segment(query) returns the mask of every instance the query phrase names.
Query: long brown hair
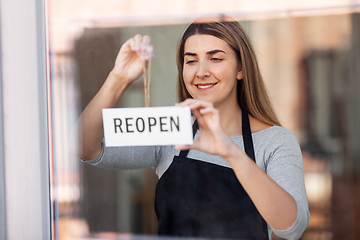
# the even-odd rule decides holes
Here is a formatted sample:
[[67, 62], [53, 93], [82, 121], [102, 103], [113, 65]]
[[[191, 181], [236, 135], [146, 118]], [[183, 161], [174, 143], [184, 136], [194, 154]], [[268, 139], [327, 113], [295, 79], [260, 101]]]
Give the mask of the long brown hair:
[[178, 82], [178, 100], [183, 101], [188, 98], [192, 98], [185, 86], [183, 76], [184, 52], [185, 41], [191, 36], [198, 34], [202, 34], [211, 35], [223, 40], [229, 44], [235, 52], [241, 65], [241, 69], [243, 74], [243, 79], [238, 81], [237, 88], [237, 98], [239, 106], [256, 118], [261, 121], [271, 125], [281, 125], [274, 111], [267, 93], [254, 51], [251, 42], [243, 29], [237, 21], [233, 20], [227, 22], [224, 18], [217, 21], [213, 20], [208, 22], [195, 22], [189, 25], [189, 26], [184, 33], [179, 43], [177, 54]]

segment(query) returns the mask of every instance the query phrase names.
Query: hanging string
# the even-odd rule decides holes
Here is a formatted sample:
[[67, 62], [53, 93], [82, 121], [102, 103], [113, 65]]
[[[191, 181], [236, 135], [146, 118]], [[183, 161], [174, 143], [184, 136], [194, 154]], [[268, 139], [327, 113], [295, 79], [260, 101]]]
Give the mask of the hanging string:
[[151, 76], [151, 59], [149, 59], [148, 62], [148, 67], [146, 70], [146, 62], [144, 59], [143, 64], [143, 72], [144, 90], [144, 97], [145, 107], [149, 107], [150, 105], [150, 94]]
[[[142, 46], [142, 55], [141, 57], [143, 61], [143, 71], [144, 91], [144, 97], [145, 107], [149, 107], [150, 105], [150, 94], [151, 74], [151, 59], [153, 56], [153, 47], [150, 45], [145, 45], [147, 46]], [[148, 66], [146, 66], [146, 61], [147, 63]]]

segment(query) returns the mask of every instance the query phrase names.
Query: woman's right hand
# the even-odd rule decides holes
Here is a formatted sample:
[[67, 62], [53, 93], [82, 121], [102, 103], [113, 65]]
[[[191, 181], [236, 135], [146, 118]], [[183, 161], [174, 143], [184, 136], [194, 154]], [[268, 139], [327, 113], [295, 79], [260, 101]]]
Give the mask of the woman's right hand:
[[127, 86], [140, 77], [143, 72], [145, 60], [145, 66], [152, 55], [153, 48], [150, 42], [150, 36], [142, 36], [138, 34], [124, 43], [121, 48], [116, 59], [114, 67], [108, 77], [99, 91], [83, 111], [79, 120], [79, 153], [79, 157], [85, 160], [90, 160], [95, 158], [100, 154], [102, 146], [102, 141], [104, 134], [102, 120], [102, 108], [115, 108]]
[[150, 42], [152, 41], [148, 35], [143, 36], [138, 34], [132, 38], [128, 39], [122, 46], [117, 56], [114, 67], [111, 73], [120, 81], [124, 81], [128, 85], [139, 78], [143, 72], [144, 66], [144, 60], [146, 65], [151, 57], [153, 52], [153, 47]]

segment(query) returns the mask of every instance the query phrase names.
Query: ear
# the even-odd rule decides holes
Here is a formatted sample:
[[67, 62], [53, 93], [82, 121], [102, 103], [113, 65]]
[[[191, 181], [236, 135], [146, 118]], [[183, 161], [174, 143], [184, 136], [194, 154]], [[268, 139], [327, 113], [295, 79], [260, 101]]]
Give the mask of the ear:
[[243, 79], [243, 74], [241, 70], [239, 70], [237, 74], [237, 75], [236, 79], [239, 80]]

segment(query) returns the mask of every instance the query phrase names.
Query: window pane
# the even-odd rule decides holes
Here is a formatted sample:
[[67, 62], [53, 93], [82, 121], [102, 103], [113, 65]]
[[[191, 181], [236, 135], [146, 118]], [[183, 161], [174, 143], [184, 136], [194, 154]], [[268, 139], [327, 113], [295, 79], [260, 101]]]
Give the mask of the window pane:
[[[100, 88], [111, 70], [120, 47], [126, 40], [138, 33], [150, 36], [155, 49], [152, 65], [151, 106], [172, 106], [176, 101], [176, 85], [177, 79], [176, 56], [177, 44], [187, 25], [197, 16], [217, 12], [227, 13], [238, 20], [250, 36], [255, 47], [265, 81], [275, 109], [284, 127], [294, 131], [301, 145], [304, 162], [304, 172], [311, 217], [308, 228], [301, 239], [355, 239], [359, 236], [360, 202], [360, 126], [359, 72], [360, 66], [360, 15], [344, 1], [326, 1], [321, 4], [310, 1], [295, 1], [292, 6], [285, 4], [277, 6], [264, 1], [159, 1], [101, 1], [86, 1], [52, 0], [49, 21], [51, 36], [51, 57], [54, 146], [54, 183], [57, 234], [59, 239], [98, 238], [112, 239], [130, 234], [157, 236], [157, 221], [154, 210], [154, 190], [158, 179], [154, 169], [142, 169], [129, 171], [101, 169], [83, 164], [76, 157], [76, 144], [70, 140], [78, 117]], [[144, 103], [143, 82], [141, 78], [128, 88], [117, 107], [142, 107]]]

